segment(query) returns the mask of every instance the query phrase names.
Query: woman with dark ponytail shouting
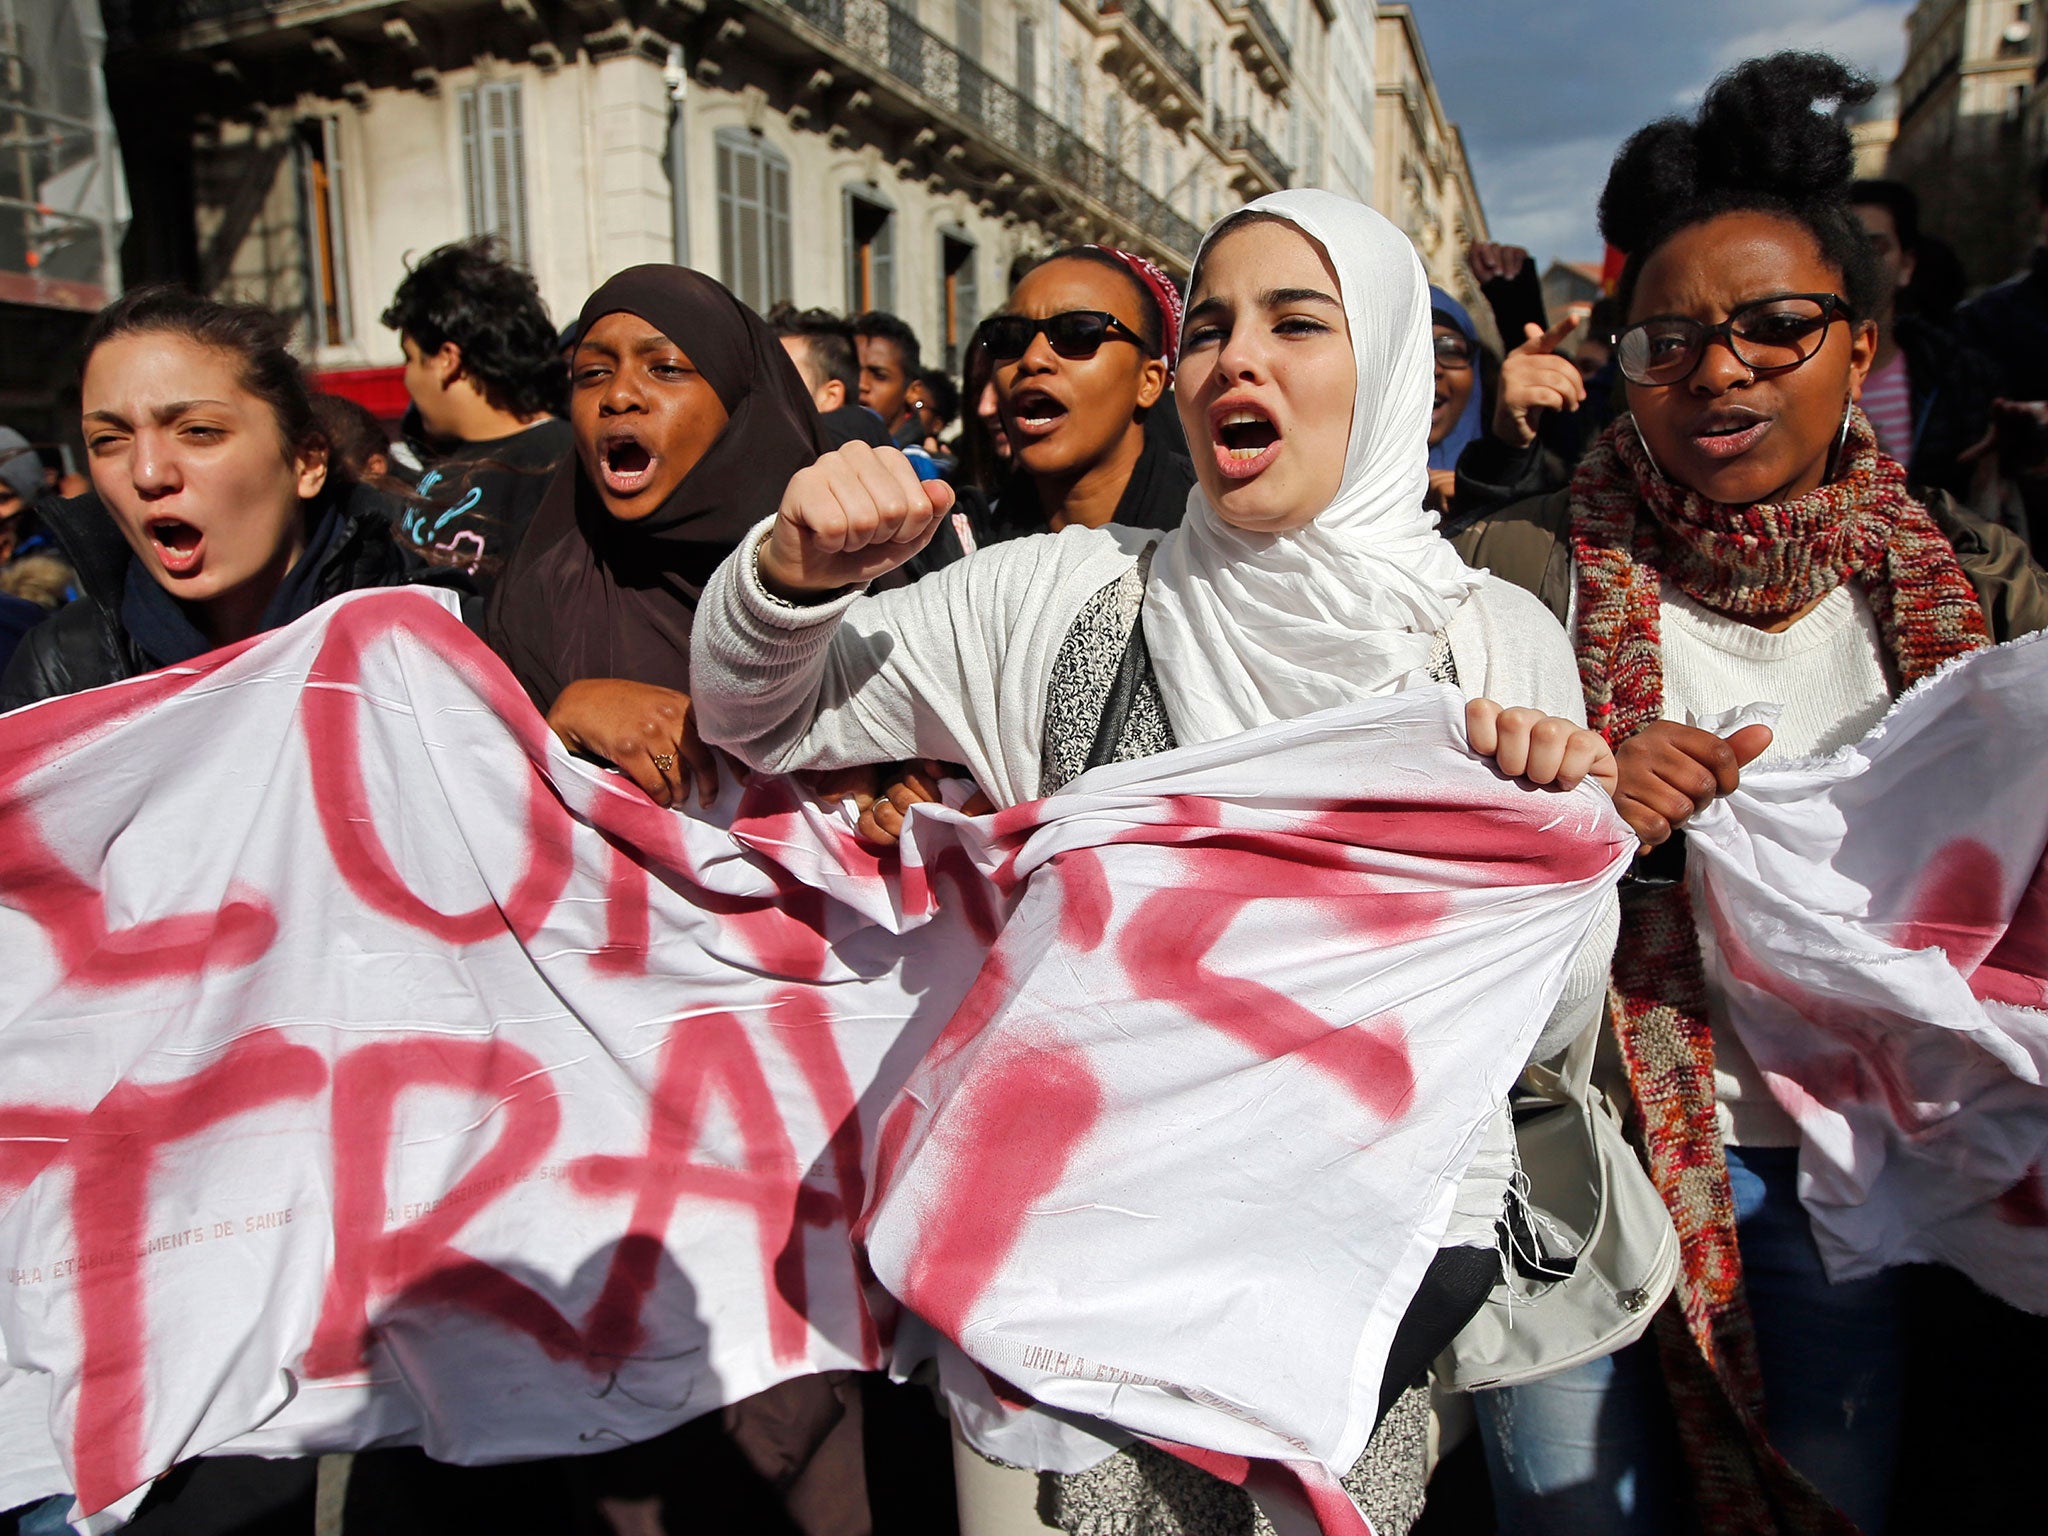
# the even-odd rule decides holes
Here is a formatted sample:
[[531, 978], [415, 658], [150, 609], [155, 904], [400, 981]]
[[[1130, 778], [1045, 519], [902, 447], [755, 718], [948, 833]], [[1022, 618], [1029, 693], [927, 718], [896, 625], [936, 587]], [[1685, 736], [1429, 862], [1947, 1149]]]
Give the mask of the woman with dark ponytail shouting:
[[[1875, 351], [1879, 274], [1871, 247], [1847, 201], [1853, 158], [1840, 110], [1869, 98], [1872, 86], [1824, 55], [1786, 54], [1744, 64], [1714, 83], [1694, 120], [1668, 119], [1639, 131], [1616, 157], [1600, 206], [1603, 235], [1626, 253], [1617, 354], [1629, 408], [1591, 447], [1568, 491], [1505, 509], [1457, 541], [1468, 560], [1538, 591], [1573, 630], [1590, 721], [1618, 752], [1619, 806], [1645, 845], [1615, 959], [1612, 1010], [1618, 1084], [1683, 1245], [1680, 1288], [1652, 1337], [1606, 1361], [1478, 1400], [1505, 1533], [1882, 1532], [1902, 1440], [1906, 1339], [1903, 1271], [1830, 1284], [1799, 1199], [1800, 1132], [1734, 1034], [1704, 972], [1693, 908], [1673, 869], [1689, 816], [1735, 786], [1747, 766], [1830, 751], [1863, 738], [1901, 691], [1951, 659], [2048, 624], [2048, 588], [2015, 540], [1906, 482], [1855, 403]], [[1763, 699], [1786, 705], [1774, 727], [1753, 725], [1723, 737], [1690, 723]], [[2022, 1337], [2033, 1323], [1978, 1296], [1977, 1303]], [[1682, 1493], [1677, 1443], [1692, 1474], [1693, 1498]]]

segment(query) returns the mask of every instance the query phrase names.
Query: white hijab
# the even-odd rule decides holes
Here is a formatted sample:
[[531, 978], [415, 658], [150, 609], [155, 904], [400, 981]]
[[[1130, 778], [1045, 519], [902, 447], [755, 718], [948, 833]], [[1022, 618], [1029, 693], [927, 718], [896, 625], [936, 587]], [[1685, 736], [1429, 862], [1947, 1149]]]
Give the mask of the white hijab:
[[1411, 245], [1386, 218], [1358, 203], [1321, 190], [1292, 190], [1258, 199], [1248, 209], [1281, 216], [1320, 242], [1336, 270], [1356, 360], [1357, 389], [1343, 475], [1333, 501], [1306, 527], [1280, 535], [1245, 532], [1222, 521], [1198, 483], [1181, 526], [1162, 540], [1153, 559], [1143, 610], [1144, 631], [1172, 728], [1182, 744], [1194, 744], [1402, 688], [1423, 676], [1436, 634], [1483, 578], [1461, 562], [1426, 509], [1428, 433], [1433, 405], [1433, 340], [1426, 276]]

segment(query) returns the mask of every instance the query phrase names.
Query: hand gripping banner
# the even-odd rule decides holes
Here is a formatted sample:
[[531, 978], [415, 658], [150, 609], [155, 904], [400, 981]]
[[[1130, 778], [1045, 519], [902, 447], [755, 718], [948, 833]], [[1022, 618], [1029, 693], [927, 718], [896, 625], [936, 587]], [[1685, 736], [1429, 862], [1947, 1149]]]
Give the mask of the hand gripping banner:
[[626, 781], [568, 757], [503, 669], [431, 592], [346, 597], [288, 629], [175, 669], [0, 719], [0, 1507], [65, 1490], [108, 1527], [176, 1460], [217, 1451], [287, 1454], [409, 1442], [456, 1463], [574, 1454], [641, 1440], [787, 1378], [825, 1368], [906, 1368], [938, 1348], [962, 1426], [990, 1450], [1083, 1465], [1135, 1435], [1167, 1441], [1330, 1530], [1363, 1528], [1332, 1479], [1364, 1446], [1389, 1338], [1443, 1229], [1480, 1120], [1519, 1067], [1630, 839], [1600, 792], [1534, 793], [1504, 781], [1463, 746], [1459, 700], [1436, 688], [1093, 774], [1053, 799], [978, 819], [920, 811], [902, 850], [878, 855], [784, 780], [757, 777], [703, 816], [659, 810]]
[[1709, 971], [1728, 1003], [1730, 1022], [1801, 1133], [1801, 1192], [1830, 1275], [1840, 1281], [1911, 1261], [1946, 1262], [2015, 1306], [2048, 1313], [2048, 863], [2048, 643], [2036, 636], [1973, 655], [1917, 685], [1863, 741], [1821, 760], [1745, 772], [1740, 789], [1694, 821], [1689, 872]]

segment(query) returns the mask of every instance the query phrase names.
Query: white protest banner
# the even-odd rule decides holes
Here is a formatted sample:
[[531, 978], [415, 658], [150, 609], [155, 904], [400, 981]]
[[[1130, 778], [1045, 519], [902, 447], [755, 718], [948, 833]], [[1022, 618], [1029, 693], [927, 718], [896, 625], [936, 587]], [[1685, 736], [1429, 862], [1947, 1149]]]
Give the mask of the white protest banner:
[[[0, 1506], [63, 1490], [111, 1524], [169, 1464], [210, 1451], [285, 1454], [410, 1441], [458, 1463], [577, 1453], [639, 1439], [800, 1373], [909, 1364], [932, 1337], [905, 1302], [981, 1367], [956, 1411], [994, 1443], [1016, 1422], [1096, 1415], [1089, 1455], [1135, 1433], [1170, 1441], [1332, 1530], [1360, 1528], [1329, 1476], [1364, 1444], [1388, 1339], [1442, 1226], [1479, 1119], [1519, 1064], [1629, 839], [1598, 790], [1552, 795], [1509, 785], [1462, 746], [1456, 697], [1434, 689], [1093, 775], [1064, 795], [981, 819], [920, 811], [904, 849], [879, 855], [782, 780], [758, 777], [705, 816], [660, 811], [627, 782], [567, 757], [504, 670], [433, 593], [399, 590], [347, 597], [288, 629], [186, 666], [0, 719]], [[1015, 1408], [1023, 1392], [1068, 1416]]]
[[2048, 1313], [2048, 881], [2048, 645], [2038, 635], [1968, 657], [1915, 687], [1864, 740], [1823, 759], [1744, 772], [1740, 788], [1690, 824], [1690, 879], [1709, 973], [1727, 999], [1731, 1023], [1802, 1134], [1801, 1191], [1831, 1276], [1846, 1280], [1905, 1262], [1950, 1264], [2014, 1306]]

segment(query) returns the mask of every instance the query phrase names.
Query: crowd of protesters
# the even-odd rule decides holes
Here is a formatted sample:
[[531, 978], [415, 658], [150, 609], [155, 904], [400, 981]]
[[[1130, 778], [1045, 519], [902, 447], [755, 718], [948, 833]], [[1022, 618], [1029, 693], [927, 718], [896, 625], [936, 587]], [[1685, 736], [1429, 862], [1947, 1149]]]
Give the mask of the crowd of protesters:
[[[1505, 353], [1378, 214], [1324, 192], [1277, 193], [1210, 230], [1185, 288], [1139, 255], [1086, 244], [1030, 264], [949, 374], [898, 316], [780, 307], [761, 317], [704, 274], [654, 265], [617, 273], [559, 330], [530, 277], [475, 240], [434, 250], [410, 269], [388, 308], [411, 408], [398, 424], [310, 386], [278, 316], [165, 288], [131, 292], [97, 318], [84, 345], [81, 427], [90, 482], [0, 427], [0, 706], [12, 709], [188, 661], [294, 621], [342, 592], [415, 582], [447, 587], [568, 750], [616, 768], [664, 807], [708, 806], [733, 765], [806, 775], [884, 844], [952, 778], [984, 808], [1052, 795], [1084, 773], [1432, 680], [1464, 695], [1473, 747], [1533, 785], [1603, 784], [1645, 850], [1579, 956], [1531, 1062], [1598, 1034], [1600, 1085], [1630, 1116], [1649, 1177], [1689, 1241], [1669, 1326], [1602, 1358], [1447, 1409], [1429, 1368], [1501, 1278], [1496, 1244], [1517, 1188], [1510, 1120], [1496, 1116], [1380, 1384], [1381, 1427], [1346, 1484], [1385, 1536], [1425, 1523], [1432, 1468], [1460, 1422], [1474, 1425], [1497, 1530], [1594, 1536], [2017, 1527], [2038, 1517], [2026, 1449], [2048, 1424], [2030, 1384], [2048, 1364], [2048, 1327], [1933, 1265], [1832, 1284], [1799, 1205], [1799, 1133], [1703, 983], [1680, 875], [1687, 822], [1746, 771], [1859, 741], [1915, 680], [2048, 620], [2048, 164], [2041, 171], [2042, 245], [2027, 273], [1970, 298], [1907, 186], [1856, 179], [1842, 116], [1870, 87], [1832, 59], [1802, 53], [1749, 62], [1716, 82], [1694, 115], [1648, 125], [1615, 158], [1599, 206], [1620, 279], [1588, 314], [1548, 315], [1526, 251], [1475, 245], [1468, 260]], [[644, 1445], [593, 1457], [470, 1472], [395, 1450], [355, 1458], [347, 1529], [887, 1532], [1249, 1534], [1258, 1518], [1242, 1490], [1141, 1444], [1082, 1474], [1037, 1476], [951, 1442], [927, 1389], [842, 1373], [791, 1381]], [[311, 1530], [313, 1464], [217, 1458], [167, 1477], [134, 1523], [141, 1533]], [[1718, 735], [1690, 723], [1765, 698], [1787, 705], [1775, 724]], [[59, 1529], [63, 1500], [14, 1514], [21, 1532]], [[1686, 1091], [1647, 1090], [1679, 1061]]]

